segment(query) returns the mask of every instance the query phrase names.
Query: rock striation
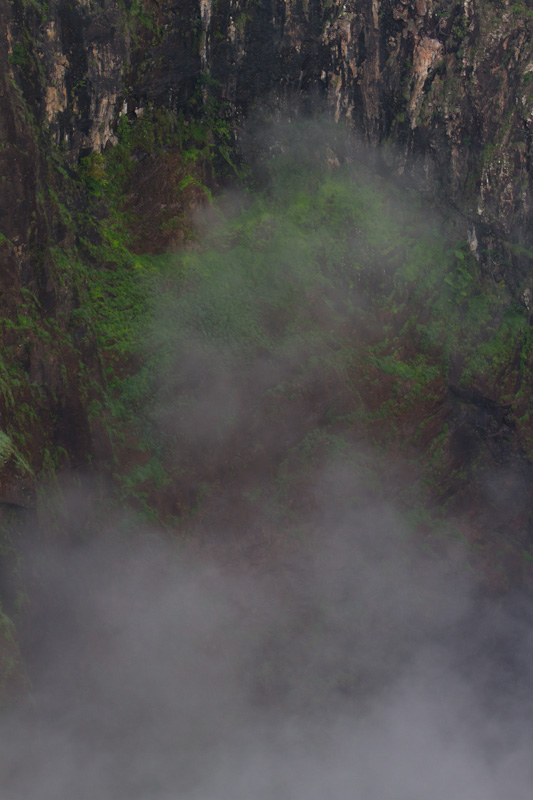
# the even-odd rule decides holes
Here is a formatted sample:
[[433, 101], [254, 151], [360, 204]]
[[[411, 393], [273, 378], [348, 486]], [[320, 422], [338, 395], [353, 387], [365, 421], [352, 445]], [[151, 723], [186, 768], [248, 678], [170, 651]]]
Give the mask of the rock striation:
[[148, 103], [174, 109], [183, 108], [197, 90], [199, 80], [208, 80], [231, 109], [235, 125], [262, 102], [307, 100], [310, 107], [322, 101], [337, 119], [348, 119], [370, 145], [387, 144], [395, 149], [395, 169], [412, 172], [434, 189], [438, 185], [480, 230], [512, 242], [527, 243], [531, 224], [531, 130], [533, 119], [532, 9], [525, 3], [503, 0], [353, 0], [343, 2], [315, 0], [179, 0], [137, 0], [133, 2], [56, 0], [46, 4], [4, 1], [5, 54], [12, 78], [22, 89], [37, 119], [70, 160], [114, 142], [114, 129], [120, 113], [136, 114]]

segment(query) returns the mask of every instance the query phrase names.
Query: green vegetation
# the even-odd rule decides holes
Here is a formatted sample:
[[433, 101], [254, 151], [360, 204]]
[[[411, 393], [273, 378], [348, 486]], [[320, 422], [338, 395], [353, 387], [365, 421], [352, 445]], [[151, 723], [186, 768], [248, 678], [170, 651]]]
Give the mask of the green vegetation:
[[[147, 107], [141, 117], [119, 119], [116, 145], [84, 159], [78, 176], [59, 171], [46, 192], [64, 229], [78, 232], [74, 247], [51, 249], [58, 288], [78, 298], [64, 319], [44, 319], [35, 293], [26, 288], [15, 314], [4, 322], [6, 366], [21, 339], [30, 347], [53, 346], [78, 357], [78, 374], [65, 369], [62, 381], [80, 386], [93, 428], [104, 428], [111, 443], [119, 497], [150, 517], [174, 526], [188, 524], [209, 500], [221, 458], [229, 474], [250, 468], [260, 452], [269, 453], [271, 431], [287, 414], [308, 419], [272, 460], [269, 484], [259, 495], [278, 522], [288, 513], [296, 490], [316, 462], [341, 458], [342, 444], [362, 435], [385, 453], [392, 447], [412, 459], [429, 436], [424, 482], [437, 485], [445, 465], [448, 434], [444, 421], [437, 430], [427, 422], [444, 384], [491, 386], [503, 382], [510, 363], [518, 359], [525, 380], [531, 349], [527, 310], [511, 302], [506, 288], [489, 279], [465, 242], [412, 195], [371, 174], [363, 165], [348, 162], [339, 168], [328, 167], [328, 151], [339, 146], [332, 130], [325, 148], [323, 130], [302, 134], [293, 127], [282, 131], [278, 156], [269, 157], [261, 186], [241, 180], [241, 194], [214, 200], [211, 189], [222, 164], [237, 173], [229, 153], [230, 130], [210, 97], [208, 80], [198, 89], [205, 102], [203, 120]], [[5, 430], [4, 453], [22, 472], [33, 464], [23, 432], [44, 425], [35, 411], [41, 390], [13, 365], [0, 369], [5, 404], [17, 409], [12, 426]], [[40, 472], [51, 477], [69, 458], [58, 443], [44, 452]], [[97, 341], [105, 385], [85, 367], [84, 346]], [[155, 239], [180, 234], [180, 253], [152, 251], [150, 227], [156, 225]], [[186, 212], [191, 203], [207, 208], [198, 241]], [[144, 205], [135, 188], [141, 178], [155, 188], [151, 203]], [[179, 487], [184, 481], [196, 487], [182, 500]], [[518, 408], [522, 426], [530, 425], [525, 408]], [[253, 486], [245, 490], [248, 498], [258, 494]]]
[[[325, 147], [323, 127], [303, 133], [293, 126], [281, 131], [277, 157], [268, 156], [261, 185], [256, 185], [237, 168], [230, 150], [230, 127], [215, 100], [216, 88], [205, 76], [186, 116], [148, 106], [137, 118], [121, 117], [116, 128], [117, 144], [84, 159], [77, 174], [59, 168], [62, 159], [51, 156], [51, 172], [57, 177], [43, 190], [42, 205], [51, 204], [59, 224], [75, 234], [74, 246], [51, 248], [58, 289], [74, 297], [65, 319], [50, 319], [43, 325], [37, 296], [28, 289], [16, 314], [2, 324], [15, 349], [16, 339], [56, 346], [77, 355], [79, 371], [74, 380], [80, 386], [92, 426], [105, 428], [114, 452], [113, 470], [122, 500], [132, 500], [142, 512], [171, 525], [196, 513], [209, 493], [196, 489], [186, 501], [175, 500], [184, 475], [196, 487], [208, 485], [204, 473], [215, 472], [223, 450], [227, 471], [239, 470], [253, 458], [252, 450], [269, 452], [261, 420], [273, 421], [297, 407], [304, 418], [307, 403], [316, 410], [273, 467], [270, 501], [280, 514], [288, 494], [282, 463], [306, 474], [305, 459], [326, 459], [357, 431], [379, 447], [395, 447], [412, 459], [413, 445], [434, 438], [426, 459], [431, 480], [438, 481], [438, 452], [446, 455], [446, 428], [427, 433], [424, 416], [445, 384], [496, 386], [516, 357], [525, 373], [531, 347], [526, 309], [512, 303], [506, 288], [489, 278], [460, 235], [421, 205], [420, 199], [371, 174], [362, 164], [346, 161], [339, 169], [329, 166], [340, 132], [330, 130]], [[5, 402], [17, 407], [17, 420], [5, 434], [16, 448], [18, 464], [30, 463], [25, 445], [14, 433], [32, 428], [31, 411], [38, 403], [39, 386], [28, 387], [27, 377], [0, 371]], [[213, 190], [223, 167], [241, 182], [241, 195], [213, 200]], [[84, 347], [96, 339], [105, 385], [85, 367]], [[58, 446], [45, 451], [41, 469], [50, 475], [68, 456]], [[197, 241], [188, 214], [189, 206], [209, 207]], [[200, 457], [192, 443], [198, 434], [214, 451]], [[178, 241], [180, 253], [174, 256], [159, 243]], [[238, 440], [245, 407], [246, 431]]]
[[514, 2], [511, 8], [513, 15], [516, 17], [527, 19], [527, 18], [532, 19], [533, 17], [533, 9], [527, 8], [525, 4], [521, 2]]
[[[183, 136], [183, 127], [141, 121], [121, 123], [119, 146], [104, 156], [93, 156], [84, 163], [84, 180], [95, 200], [107, 202], [113, 213], [102, 222], [100, 245], [83, 244], [95, 266], [84, 268], [88, 297], [107, 372], [107, 397], [94, 413], [105, 415], [117, 450], [117, 475], [124, 497], [132, 497], [152, 517], [154, 497], [177, 486], [185, 473], [202, 482], [197, 450], [204, 435], [211, 444], [213, 465], [223, 448], [227, 471], [236, 470], [252, 456], [249, 450], [254, 435], [256, 450], [269, 447], [258, 434], [262, 419], [282, 415], [321, 382], [326, 386], [317, 428], [304, 433], [313, 448], [297, 444], [291, 457], [303, 465], [314, 447], [324, 457], [324, 441], [348, 440], [355, 430], [368, 430], [377, 445], [405, 444], [405, 425], [422, 432], [424, 420], [411, 421], [445, 381], [468, 385], [499, 380], [520, 342], [526, 360], [529, 347], [526, 310], [511, 304], [506, 288], [486, 279], [479, 263], [451, 229], [429, 217], [417, 200], [370, 174], [361, 164], [338, 170], [327, 169], [323, 153], [272, 158], [265, 187], [245, 190], [227, 214], [225, 201], [212, 202], [201, 243], [194, 242], [179, 254], [141, 255], [132, 253], [127, 212], [120, 210], [119, 199], [131, 168], [130, 154], [138, 147], [158, 149], [165, 136]], [[427, 456], [429, 473], [437, 481], [439, 447], [447, 445], [444, 426]], [[122, 447], [136, 449], [136, 465], [121, 472]], [[230, 445], [242, 425], [243, 404], [246, 408], [247, 445]], [[260, 393], [252, 385], [260, 363], [273, 377], [261, 380]], [[185, 162], [196, 166], [197, 133]], [[200, 156], [208, 163], [214, 148], [207, 138]], [[198, 180], [194, 174], [180, 178], [181, 192]], [[185, 516], [198, 508], [196, 500], [180, 513]], [[163, 518], [174, 525], [175, 515], [168, 511]], [[286, 493], [275, 490], [277, 507]], [[336, 394], [348, 398], [337, 408]], [[190, 449], [191, 435], [200, 437]]]

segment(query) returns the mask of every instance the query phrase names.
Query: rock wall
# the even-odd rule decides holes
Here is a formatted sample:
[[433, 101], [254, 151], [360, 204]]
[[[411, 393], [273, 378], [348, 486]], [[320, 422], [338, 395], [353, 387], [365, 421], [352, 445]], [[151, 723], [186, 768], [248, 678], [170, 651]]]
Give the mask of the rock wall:
[[[382, 169], [409, 176], [418, 186], [440, 194], [462, 221], [465, 237], [489, 276], [508, 285], [515, 298], [530, 308], [533, 286], [530, 272], [532, 239], [533, 11], [527, 0], [163, 0], [0, 0], [0, 171], [2, 183], [0, 198], [0, 511], [7, 519], [33, 506], [37, 482], [55, 470], [73, 471], [110, 456], [105, 431], [88, 409], [103, 385], [103, 370], [95, 336], [83, 312], [84, 277], [68, 254], [88, 231], [79, 227], [71, 212], [87, 208], [87, 194], [79, 182], [79, 165], [85, 156], [115, 144], [119, 117], [140, 117], [147, 105], [198, 116], [207, 101], [239, 132], [245, 119], [256, 110], [298, 107], [310, 113], [327, 111], [338, 121], [345, 120], [378, 155]], [[8, 538], [1, 541], [0, 570], [8, 573], [16, 560]], [[14, 619], [14, 593], [0, 584], [0, 602]], [[4, 635], [7, 666], [18, 659], [16, 643]], [[12, 677], [0, 651], [0, 694]]]
[[[0, 0], [1, 37], [0, 118], [3, 146], [0, 153], [3, 187], [0, 197], [2, 341], [7, 380], [2, 409], [4, 419], [19, 420], [12, 430], [29, 425], [21, 410], [39, 407], [39, 435], [30, 444], [14, 441], [5, 424], [4, 468], [0, 480], [0, 501], [25, 503], [32, 490], [25, 463], [39, 473], [46, 441], [68, 454], [67, 463], [82, 463], [95, 452], [86, 410], [90, 393], [78, 367], [81, 362], [98, 386], [100, 369], [92, 334], [75, 320], [84, 285], [69, 263], [57, 259], [57, 248], [71, 249], [79, 233], [68, 219], [70, 206], [86, 202], [76, 182], [77, 166], [84, 157], [114, 144], [119, 116], [138, 117], [147, 105], [199, 115], [207, 97], [237, 131], [248, 115], [260, 108], [302, 107], [310, 113], [327, 108], [336, 120], [347, 120], [370, 147], [375, 147], [384, 169], [409, 175], [423, 188], [439, 192], [463, 219], [464, 236], [490, 276], [507, 282], [518, 301], [529, 305], [533, 288], [531, 276], [532, 212], [531, 138], [533, 119], [532, 9], [524, 3], [507, 0], [334, 0], [129, 0], [53, 0], [49, 3]], [[20, 373], [16, 398], [10, 388], [15, 373]], [[54, 321], [43, 334], [44, 319]]]
[[[336, 119], [348, 118], [371, 145], [386, 144], [392, 150], [391, 165], [400, 172], [408, 172], [431, 191], [437, 189], [470, 220], [471, 234], [491, 250], [495, 238], [530, 246], [532, 205], [531, 140], [533, 117], [533, 56], [531, 44], [533, 13], [525, 4], [505, 1], [473, 0], [452, 3], [438, 0], [350, 0], [335, 3], [221, 4], [202, 17], [207, 33], [205, 64], [236, 111], [244, 114], [266, 94], [322, 96]], [[514, 258], [522, 275], [527, 263]]]
[[46, 124], [51, 118], [51, 108], [62, 94], [62, 88], [47, 85], [45, 66], [50, 63], [33, 48], [26, 28], [21, 29], [9, 3], [3, 2], [0, 9], [1, 28], [7, 35], [0, 39], [0, 58], [3, 67], [0, 79], [0, 123], [2, 127], [0, 217], [0, 300], [2, 319], [0, 330], [1, 360], [0, 424], [4, 441], [0, 487], [0, 502], [24, 506], [30, 504], [34, 488], [32, 474], [43, 469], [45, 442], [69, 454], [68, 463], [82, 463], [90, 451], [90, 437], [80, 375], [80, 358], [91, 362], [91, 347], [78, 323], [75, 334], [73, 312], [79, 305], [79, 288], [68, 263], [59, 264], [53, 254], [55, 247], [69, 249], [74, 241], [74, 233], [62, 221], [59, 206], [68, 202], [61, 173], [67, 176], [61, 155], [52, 150]]
[[479, 241], [483, 234], [528, 245], [531, 226], [531, 140], [533, 120], [533, 62], [531, 42], [533, 12], [527, 3], [505, 0], [349, 0], [345, 2], [316, 0], [138, 0], [121, 4], [114, 0], [58, 0], [42, 5], [14, 2], [5, 45], [12, 72], [41, 124], [71, 159], [113, 143], [117, 115], [127, 110], [131, 115], [149, 103], [180, 110], [192, 99], [200, 80], [209, 80], [221, 99], [227, 102], [236, 123], [263, 101], [301, 98], [313, 107], [321, 97], [336, 119], [347, 118], [372, 146], [384, 142], [394, 150], [394, 168], [411, 173], [433, 190], [437, 185], [470, 219]]

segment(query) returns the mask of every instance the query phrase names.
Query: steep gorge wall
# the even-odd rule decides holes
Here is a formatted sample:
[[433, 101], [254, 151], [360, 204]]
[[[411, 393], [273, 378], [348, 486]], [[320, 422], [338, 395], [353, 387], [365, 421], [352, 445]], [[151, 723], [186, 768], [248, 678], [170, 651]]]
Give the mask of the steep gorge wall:
[[0, 151], [2, 190], [0, 197], [1, 298], [2, 392], [0, 401], [3, 437], [2, 470], [0, 478], [0, 502], [16, 506], [32, 505], [34, 489], [32, 474], [43, 470], [48, 444], [48, 455], [63, 453], [69, 465], [84, 463], [90, 451], [90, 434], [86, 411], [87, 383], [80, 374], [95, 365], [94, 351], [82, 320], [72, 315], [80, 305], [79, 284], [69, 264], [54, 257], [60, 249], [67, 251], [74, 245], [75, 232], [65, 224], [66, 205], [75, 200], [67, 195], [68, 177], [62, 156], [52, 149], [46, 125], [49, 113], [45, 101], [50, 95], [38, 57], [25, 29], [19, 29], [10, 4], [3, 3], [0, 12], [3, 30], [8, 34], [0, 40], [0, 59], [3, 66], [0, 81], [0, 123], [2, 127], [2, 147]]
[[530, 244], [532, 202], [531, 141], [533, 119], [532, 46], [533, 11], [523, 3], [470, 0], [459, 2], [415, 0], [348, 2], [336, 3], [221, 4], [208, 4], [202, 18], [206, 27], [205, 66], [223, 86], [223, 94], [237, 110], [246, 112], [263, 93], [296, 94], [323, 97], [336, 119], [348, 118], [370, 145], [391, 145], [391, 166], [400, 172], [411, 172], [421, 186], [440, 191], [469, 218], [470, 224], [486, 235], [486, 245], [493, 245], [492, 237]]
[[[106, 460], [110, 450], [105, 431], [89, 410], [103, 384], [103, 365], [91, 324], [84, 313], [85, 279], [68, 255], [85, 238], [96, 235], [80, 220], [87, 208], [87, 190], [79, 183], [79, 166], [85, 157], [116, 144], [119, 117], [140, 118], [148, 106], [200, 117], [207, 98], [239, 135], [244, 120], [258, 110], [275, 119], [277, 106], [330, 113], [338, 122], [346, 121], [379, 156], [383, 170], [410, 176], [420, 187], [439, 192], [462, 219], [462, 226], [488, 278], [506, 282], [517, 302], [530, 306], [533, 288], [530, 272], [532, 219], [531, 143], [533, 108], [532, 13], [529, 4], [507, 0], [381, 0], [354, 0], [346, 2], [263, 0], [123, 0], [50, 0], [0, 0], [0, 103], [2, 192], [0, 198], [1, 381], [0, 502], [5, 518], [33, 507], [37, 481], [57, 469], [68, 471]], [[474, 395], [466, 393], [460, 400], [472, 413], [464, 427], [479, 425]], [[499, 396], [482, 386], [489, 398], [474, 393], [480, 405], [498, 408]], [[1, 556], [3, 574], [9, 570], [14, 558], [7, 539]], [[495, 460], [501, 457], [500, 439], [494, 435]], [[134, 164], [132, 186], [144, 167]], [[504, 382], [507, 388], [514, 379], [512, 364]], [[524, 460], [513, 443], [509, 457]], [[9, 597], [0, 592], [0, 601], [9, 607]]]
[[273, 2], [261, 0], [212, 0], [105, 2], [62, 2], [46, 5], [14, 3], [8, 41], [17, 82], [26, 87], [27, 98], [57, 144], [72, 159], [112, 143], [117, 116], [126, 109], [133, 115], [148, 103], [176, 110], [185, 107], [195, 94], [200, 76], [211, 81], [236, 123], [264, 101], [301, 100], [311, 108], [325, 104], [337, 119], [347, 118], [371, 145], [390, 144], [393, 169], [415, 173], [418, 183], [444, 192], [491, 243], [491, 237], [529, 245], [528, 233], [531, 228], [531, 130], [533, 122], [533, 67], [531, 43], [533, 12], [529, 4], [507, 0], [349, 0], [345, 2]]
[[[17, 398], [18, 416], [22, 407], [41, 407], [39, 445], [22, 446], [21, 454], [38, 472], [42, 465], [44, 441], [71, 453], [70, 459], [82, 463], [94, 449], [86, 409], [90, 392], [77, 364], [84, 362], [97, 386], [100, 368], [91, 334], [72, 314], [79, 306], [84, 283], [64, 258], [57, 260], [57, 247], [70, 250], [81, 233], [69, 217], [71, 206], [83, 209], [87, 201], [76, 179], [80, 159], [114, 144], [119, 116], [139, 117], [147, 106], [201, 116], [208, 94], [214, 116], [221, 113], [238, 134], [242, 121], [259, 108], [302, 107], [311, 113], [329, 108], [335, 120], [346, 120], [379, 155], [384, 170], [411, 175], [419, 186], [441, 194], [463, 217], [463, 231], [490, 278], [506, 281], [518, 302], [530, 306], [533, 287], [530, 271], [532, 224], [531, 136], [533, 121], [532, 9], [524, 3], [507, 0], [348, 0], [344, 2], [261, 0], [130, 0], [55, 0], [49, 3], [1, 0], [2, 152], [3, 191], [0, 200], [4, 326], [3, 343], [8, 349], [8, 367], [29, 384]], [[6, 476], [5, 502], [20, 492], [20, 458], [16, 481]], [[57, 327], [47, 333], [55, 345], [46, 348], [41, 340], [45, 318]], [[36, 317], [32, 332], [16, 319]], [[15, 444], [6, 444], [6, 460], [14, 460]]]
[[[202, 116], [202, 103], [211, 102], [211, 114], [224, 116], [238, 136], [242, 122], [260, 108], [275, 116], [277, 107], [302, 107], [311, 113], [329, 108], [336, 121], [346, 120], [375, 151], [383, 169], [412, 176], [418, 186], [440, 193], [460, 215], [464, 234], [489, 277], [507, 282], [516, 300], [529, 308], [533, 287], [530, 271], [532, 214], [531, 133], [533, 114], [532, 10], [524, 3], [505, 0], [381, 0], [270, 2], [263, 0], [135, 0], [131, 2], [58, 0], [50, 3], [1, 0], [1, 102], [3, 191], [0, 200], [4, 369], [2, 502], [31, 505], [33, 475], [42, 472], [46, 458], [70, 467], [106, 450], [104, 434], [88, 419], [88, 407], [103, 379], [93, 333], [82, 315], [84, 280], [64, 256], [84, 234], [70, 212], [87, 207], [86, 191], [77, 180], [79, 163], [88, 155], [114, 145], [120, 115], [138, 119], [147, 106]], [[25, 442], [21, 429], [33, 431]]]

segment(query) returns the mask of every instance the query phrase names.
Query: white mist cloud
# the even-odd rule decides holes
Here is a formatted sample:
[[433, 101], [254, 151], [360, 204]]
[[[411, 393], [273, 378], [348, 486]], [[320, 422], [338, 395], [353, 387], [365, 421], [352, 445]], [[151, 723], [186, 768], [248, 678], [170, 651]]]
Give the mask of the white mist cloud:
[[[356, 337], [356, 326], [344, 328], [334, 305], [343, 299], [343, 289], [332, 290], [324, 304], [316, 285], [287, 307], [280, 333], [272, 319], [272, 347], [237, 354], [226, 341], [201, 336], [193, 321], [212, 322], [202, 305], [194, 306], [185, 322], [171, 290], [163, 297], [150, 348], [168, 349], [149, 412], [161, 438], [174, 447], [167, 459], [193, 468], [192, 480], [220, 481], [219, 495], [198, 522], [194, 542], [164, 541], [150, 531], [130, 539], [95, 517], [95, 530], [65, 543], [29, 549], [31, 615], [25, 640], [34, 696], [0, 721], [0, 796], [5, 800], [432, 800], [524, 800], [531, 795], [533, 625], [531, 603], [485, 598], [459, 546], [440, 547], [438, 554], [414, 541], [391, 500], [394, 487], [372, 480], [380, 469], [371, 448], [349, 432], [338, 454], [307, 434], [323, 430], [332, 404], [342, 413], [350, 413], [350, 378], [335, 360], [339, 336]], [[92, 500], [73, 496], [65, 530], [75, 531]], [[324, 133], [315, 125], [311, 143], [300, 147], [300, 162], [312, 162], [324, 146]], [[308, 313], [326, 337], [298, 336], [290, 322]], [[232, 543], [238, 538], [257, 542], [264, 555], [253, 560]], [[252, 498], [244, 523], [235, 519], [244, 488]], [[286, 281], [300, 289], [298, 269], [287, 269]], [[274, 500], [282, 496], [287, 507], [277, 517]], [[232, 290], [224, 296], [232, 313]]]
[[261, 570], [243, 570], [243, 564], [223, 567], [191, 547], [159, 543], [135, 544], [106, 533], [83, 545], [52, 550], [36, 559], [42, 590], [32, 600], [41, 604], [44, 642], [33, 663], [35, 690], [32, 701], [2, 721], [1, 794], [8, 800], [89, 800], [248, 799], [321, 800], [325, 797], [391, 800], [473, 800], [526, 799], [531, 787], [531, 628], [523, 613], [481, 598], [457, 552], [449, 558], [423, 553], [410, 541], [394, 511], [372, 505], [346, 514], [335, 527], [321, 527], [319, 535]]

